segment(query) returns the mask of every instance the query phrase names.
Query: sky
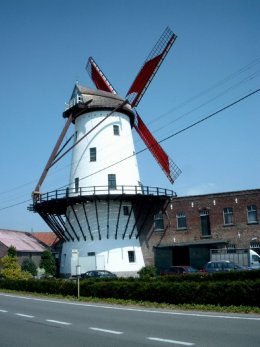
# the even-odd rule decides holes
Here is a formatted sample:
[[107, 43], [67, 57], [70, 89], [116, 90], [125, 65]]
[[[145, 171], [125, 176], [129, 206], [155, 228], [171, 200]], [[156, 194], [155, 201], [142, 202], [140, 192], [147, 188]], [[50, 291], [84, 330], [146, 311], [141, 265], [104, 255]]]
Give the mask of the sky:
[[[94, 88], [85, 70], [88, 57], [93, 56], [119, 94], [124, 97], [140, 68], [165, 28], [169, 26], [178, 37], [137, 108], [140, 115], [154, 135], [169, 155], [183, 172], [172, 186], [149, 152], [145, 151], [137, 156], [142, 183], [149, 186], [172, 189], [180, 196], [225, 192], [260, 188], [259, 181], [260, 164], [259, 145], [260, 118], [259, 113], [260, 89], [260, 0], [131, 0], [95, 0], [1, 0], [0, 5], [0, 40], [1, 44], [0, 85], [1, 124], [0, 129], [0, 229], [28, 231], [48, 231], [49, 228], [39, 216], [26, 209], [31, 203], [31, 195], [53, 148], [65, 123], [62, 114], [76, 82]], [[51, 169], [41, 188], [43, 193], [68, 184], [70, 157], [66, 156], [59, 164]], [[133, 133], [137, 153], [143, 149], [145, 144]], [[231, 107], [225, 107], [239, 101]]]

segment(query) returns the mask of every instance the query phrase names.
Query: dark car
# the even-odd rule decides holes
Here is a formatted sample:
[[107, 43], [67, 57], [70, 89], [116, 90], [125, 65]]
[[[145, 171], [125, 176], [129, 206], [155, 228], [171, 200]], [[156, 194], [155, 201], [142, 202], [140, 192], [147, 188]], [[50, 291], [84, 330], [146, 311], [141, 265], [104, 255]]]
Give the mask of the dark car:
[[84, 278], [116, 278], [117, 276], [109, 271], [105, 270], [90, 270], [92, 271], [88, 271], [85, 273], [81, 274], [81, 277]]
[[221, 260], [219, 261], [209, 261], [204, 267], [203, 271], [208, 272], [215, 272], [230, 271], [239, 270], [239, 271], [243, 270], [247, 270], [246, 269], [235, 263], [231, 261], [225, 260]]
[[188, 274], [197, 273], [198, 271], [198, 270], [191, 266], [172, 266], [168, 268], [168, 269], [161, 272], [161, 275], [173, 275], [184, 274]]

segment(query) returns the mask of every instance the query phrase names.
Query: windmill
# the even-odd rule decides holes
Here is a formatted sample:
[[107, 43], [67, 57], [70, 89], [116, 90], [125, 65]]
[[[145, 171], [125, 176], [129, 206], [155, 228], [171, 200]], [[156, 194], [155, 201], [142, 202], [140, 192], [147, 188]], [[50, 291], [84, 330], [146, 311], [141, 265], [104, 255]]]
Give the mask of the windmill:
[[[138, 113], [136, 108], [156, 73], [176, 39], [176, 35], [167, 27], [149, 55], [127, 93], [125, 98], [121, 98], [93, 58], [89, 57], [86, 68], [97, 89], [95, 90], [76, 84], [73, 90], [68, 106], [63, 115], [67, 120], [33, 193], [33, 202], [30, 209], [39, 214], [63, 242], [61, 255], [60, 272], [64, 276], [75, 274], [76, 266], [81, 265], [83, 271], [97, 269], [106, 269], [122, 275], [135, 275], [139, 269], [147, 263], [144, 255], [147, 235], [154, 227], [154, 216], [161, 217], [169, 202], [176, 195], [172, 190], [144, 186], [141, 182], [135, 152], [132, 134], [134, 128], [158, 163], [172, 184], [181, 171], [166, 153], [148, 129]], [[70, 184], [65, 188], [42, 194], [40, 188], [50, 168], [72, 149], [72, 156], [70, 175]], [[67, 143], [60, 149], [67, 130], [72, 123], [74, 124], [74, 143], [66, 150]]]

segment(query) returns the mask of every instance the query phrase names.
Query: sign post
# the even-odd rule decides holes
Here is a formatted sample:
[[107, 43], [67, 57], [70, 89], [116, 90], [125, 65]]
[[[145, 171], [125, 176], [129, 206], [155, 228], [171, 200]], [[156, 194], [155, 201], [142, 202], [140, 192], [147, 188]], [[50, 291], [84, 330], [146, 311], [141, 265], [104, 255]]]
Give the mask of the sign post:
[[77, 297], [79, 300], [80, 296], [80, 282], [81, 270], [81, 266], [79, 265], [77, 265], [76, 268], [77, 284]]

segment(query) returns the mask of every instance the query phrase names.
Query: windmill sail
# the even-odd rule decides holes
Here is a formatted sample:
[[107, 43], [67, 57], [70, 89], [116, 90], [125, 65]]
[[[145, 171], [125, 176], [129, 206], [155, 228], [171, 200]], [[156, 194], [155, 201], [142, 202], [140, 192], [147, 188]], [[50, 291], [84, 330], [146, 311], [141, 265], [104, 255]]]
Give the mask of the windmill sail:
[[113, 94], [117, 94], [117, 93], [111, 84], [106, 77], [97, 64], [92, 57], [90, 57], [86, 66], [86, 69], [91, 78], [95, 85], [97, 89], [113, 93]]
[[138, 113], [136, 111], [136, 122], [134, 125], [135, 129], [157, 161], [160, 166], [168, 178], [172, 184], [181, 173], [181, 171], [178, 167], [165, 152], [163, 149], [153, 136], [142, 120]]
[[149, 55], [130, 88], [126, 96], [128, 100], [132, 107], [136, 107], [140, 101], [152, 80], [166, 56], [177, 37], [171, 30], [169, 27], [167, 27], [154, 47]]
[[[169, 27], [167, 27], [154, 47], [136, 77], [126, 96], [128, 101], [133, 108], [137, 106], [167, 54], [177, 37], [171, 30]], [[179, 175], [180, 175], [181, 171], [178, 167], [165, 152], [163, 149], [151, 133], [135, 109], [136, 121], [135, 119], [134, 127], [168, 178], [172, 184]], [[86, 69], [97, 89], [117, 94], [116, 91], [100, 68], [91, 56], [87, 64]]]

